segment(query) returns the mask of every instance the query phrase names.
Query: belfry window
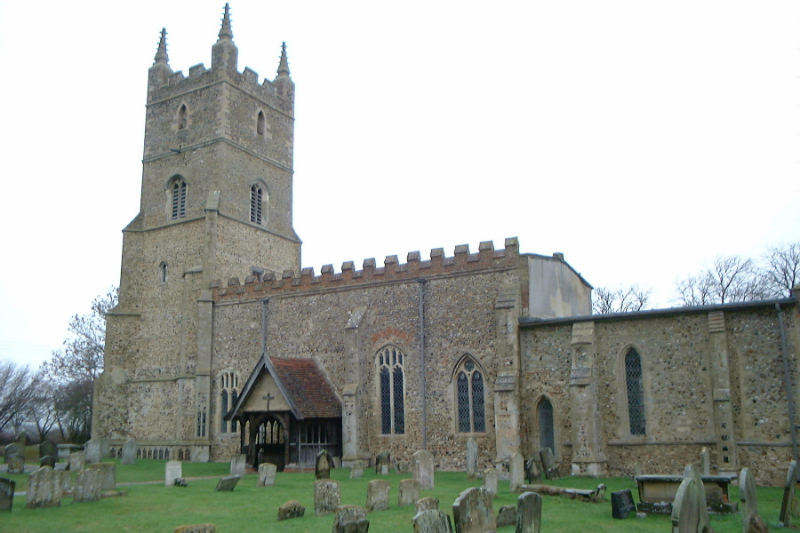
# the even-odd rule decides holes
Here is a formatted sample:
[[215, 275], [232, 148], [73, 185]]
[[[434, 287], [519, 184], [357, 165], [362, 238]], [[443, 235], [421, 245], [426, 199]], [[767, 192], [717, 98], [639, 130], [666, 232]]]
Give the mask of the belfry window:
[[186, 183], [182, 178], [177, 178], [173, 183], [171, 189], [171, 219], [175, 219], [184, 218], [186, 215], [186, 211], [187, 191], [188, 187]]
[[265, 128], [265, 124], [266, 120], [263, 111], [259, 111], [257, 118], [257, 129], [256, 127], [257, 134], [263, 136], [264, 134]]
[[219, 379], [220, 399], [220, 433], [237, 432], [237, 427], [236, 420], [226, 421], [224, 417], [235, 405], [238, 398], [238, 376], [235, 372], [227, 371], [220, 375]]
[[544, 396], [539, 402], [537, 409], [537, 413], [539, 429], [539, 449], [548, 448], [555, 453], [555, 442], [553, 410], [552, 403]]
[[263, 190], [261, 186], [255, 183], [251, 188], [250, 217], [250, 221], [260, 225], [264, 223], [263, 204]]
[[186, 129], [187, 125], [187, 108], [185, 104], [182, 104], [179, 110], [178, 117], [178, 130]]
[[381, 419], [381, 434], [387, 435], [396, 434], [404, 434], [405, 421], [404, 398], [404, 355], [396, 346], [388, 346], [379, 351], [377, 358], [377, 368], [379, 376], [379, 399]]
[[159, 282], [162, 283], [166, 283], [167, 281], [167, 264], [166, 262], [162, 262], [159, 266]]
[[458, 432], [465, 433], [486, 432], [484, 393], [484, 379], [479, 367], [471, 357], [466, 357], [456, 372], [457, 421]]
[[635, 349], [631, 348], [627, 353], [625, 357], [625, 371], [630, 435], [646, 435], [646, 424], [642, 372], [641, 357]]

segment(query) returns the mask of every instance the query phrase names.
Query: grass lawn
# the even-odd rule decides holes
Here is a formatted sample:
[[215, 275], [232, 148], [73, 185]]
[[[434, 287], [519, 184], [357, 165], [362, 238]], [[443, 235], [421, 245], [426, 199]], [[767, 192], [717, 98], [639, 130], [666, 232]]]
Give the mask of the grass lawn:
[[[278, 473], [275, 487], [256, 488], [257, 474], [247, 474], [232, 493], [214, 493], [215, 479], [190, 481], [188, 488], [166, 487], [162, 484], [119, 487], [129, 492], [127, 497], [105, 499], [99, 502], [73, 504], [71, 498], [65, 498], [60, 508], [29, 510], [25, 508], [25, 496], [16, 496], [12, 513], [0, 513], [0, 530], [5, 533], [62, 532], [172, 532], [175, 526], [210, 522], [216, 524], [219, 532], [327, 533], [332, 529], [333, 515], [314, 517], [313, 473]], [[614, 520], [611, 516], [610, 492], [630, 488], [638, 501], [635, 483], [629, 478], [588, 479], [567, 477], [551, 484], [579, 488], [593, 488], [601, 482], [608, 486], [607, 502], [599, 504], [582, 503], [558, 497], [543, 496], [542, 530], [546, 532], [662, 532], [670, 530], [669, 516], [651, 515], [644, 519]], [[369, 514], [371, 533], [411, 532], [414, 507], [397, 508], [398, 483], [401, 479], [410, 478], [411, 474], [393, 474], [387, 477], [392, 486], [389, 510]], [[472, 486], [480, 486], [480, 481], [467, 481], [465, 473], [437, 472], [434, 489], [422, 491], [421, 496], [432, 496], [440, 499], [440, 509], [452, 515], [451, 505], [460, 492]], [[368, 481], [376, 478], [374, 471], [366, 470], [364, 478], [351, 480], [348, 469], [332, 469], [332, 478], [340, 482], [342, 504], [365, 505]], [[117, 465], [117, 483], [163, 480], [165, 460], [138, 460], [134, 466]], [[783, 490], [778, 488], [760, 488], [758, 492], [760, 513], [771, 529], [776, 528]], [[183, 477], [223, 476], [229, 472], [229, 463], [183, 463]], [[711, 515], [711, 525], [717, 533], [740, 533], [742, 520], [738, 514], [731, 516]], [[303, 518], [277, 522], [277, 507], [294, 498], [307, 508]], [[493, 504], [496, 513], [502, 505], [516, 505], [517, 494], [508, 492], [508, 482], [500, 481], [498, 496]], [[18, 482], [17, 490], [26, 490], [25, 476], [10, 476]], [[738, 487], [732, 487], [732, 499], [738, 502]], [[499, 529], [499, 533], [512, 533], [514, 526]]]

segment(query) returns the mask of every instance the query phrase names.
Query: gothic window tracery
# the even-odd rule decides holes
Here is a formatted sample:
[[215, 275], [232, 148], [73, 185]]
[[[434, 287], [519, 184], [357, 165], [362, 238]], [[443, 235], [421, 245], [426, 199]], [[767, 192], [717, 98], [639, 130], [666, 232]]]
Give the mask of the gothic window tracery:
[[237, 431], [237, 424], [236, 420], [227, 421], [223, 418], [234, 406], [238, 398], [238, 375], [232, 371], [226, 371], [220, 375], [219, 379], [220, 399], [220, 433], [232, 433]]
[[404, 354], [395, 346], [387, 346], [379, 351], [377, 358], [377, 367], [379, 378], [379, 398], [381, 421], [381, 434], [404, 434], [405, 424], [404, 393]]
[[476, 362], [470, 357], [465, 357], [459, 365], [455, 373], [456, 381], [457, 427], [459, 433], [481, 433], [486, 431], [484, 390], [485, 386], [484, 376]]
[[645, 407], [641, 358], [639, 354], [634, 348], [630, 348], [625, 355], [625, 372], [629, 425], [630, 435], [646, 435], [646, 430]]

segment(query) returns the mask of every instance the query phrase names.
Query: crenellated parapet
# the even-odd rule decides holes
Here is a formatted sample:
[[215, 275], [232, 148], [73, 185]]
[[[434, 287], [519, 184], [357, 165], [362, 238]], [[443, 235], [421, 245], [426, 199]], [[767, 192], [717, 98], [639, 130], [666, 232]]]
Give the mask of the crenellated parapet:
[[356, 270], [353, 260], [342, 263], [341, 272], [335, 272], [332, 264], [322, 266], [320, 275], [316, 275], [312, 267], [303, 268], [299, 274], [289, 269], [279, 274], [256, 270], [242, 282], [236, 276], [225, 281], [215, 280], [210, 285], [215, 301], [269, 297], [297, 292], [348, 288], [380, 282], [398, 282], [463, 273], [503, 270], [519, 266], [518, 239], [514, 237], [505, 239], [505, 248], [496, 251], [492, 241], [480, 242], [478, 253], [470, 253], [468, 244], [456, 246], [452, 257], [446, 257], [443, 248], [431, 249], [429, 260], [422, 260], [420, 251], [408, 252], [405, 263], [400, 263], [397, 255], [386, 256], [382, 267], [377, 266], [375, 258], [364, 259], [361, 270]]

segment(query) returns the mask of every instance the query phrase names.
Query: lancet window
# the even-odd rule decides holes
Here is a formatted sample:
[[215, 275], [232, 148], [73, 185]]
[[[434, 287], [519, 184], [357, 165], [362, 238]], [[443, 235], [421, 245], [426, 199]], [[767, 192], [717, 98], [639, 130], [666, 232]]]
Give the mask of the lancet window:
[[386, 435], [395, 434], [404, 434], [405, 422], [404, 395], [404, 363], [405, 357], [401, 350], [394, 346], [387, 346], [379, 351], [377, 358], [377, 367], [379, 378], [379, 399], [381, 418], [381, 433]]
[[456, 388], [457, 418], [458, 432], [465, 433], [486, 432], [485, 407], [485, 400], [484, 396], [485, 384], [484, 376], [476, 362], [470, 357], [466, 357], [460, 364], [456, 372]]
[[235, 372], [227, 371], [220, 375], [219, 379], [220, 401], [220, 429], [221, 433], [237, 432], [237, 427], [236, 420], [226, 421], [224, 417], [234, 406], [238, 398], [238, 376]]
[[644, 398], [642, 365], [640, 356], [634, 348], [630, 348], [626, 354], [625, 359], [625, 371], [629, 425], [630, 435], [646, 435], [645, 403]]

